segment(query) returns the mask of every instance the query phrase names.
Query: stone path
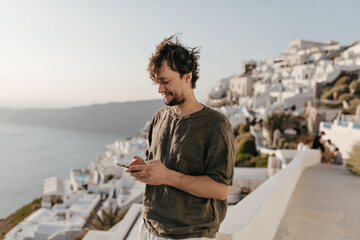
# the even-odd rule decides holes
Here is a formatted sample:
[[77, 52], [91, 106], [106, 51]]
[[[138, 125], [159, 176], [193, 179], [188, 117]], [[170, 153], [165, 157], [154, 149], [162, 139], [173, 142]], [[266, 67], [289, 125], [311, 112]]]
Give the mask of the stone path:
[[319, 164], [305, 169], [293, 193], [290, 201], [273, 240], [323, 240], [356, 240], [360, 239], [360, 177], [352, 174], [344, 167], [326, 164]]

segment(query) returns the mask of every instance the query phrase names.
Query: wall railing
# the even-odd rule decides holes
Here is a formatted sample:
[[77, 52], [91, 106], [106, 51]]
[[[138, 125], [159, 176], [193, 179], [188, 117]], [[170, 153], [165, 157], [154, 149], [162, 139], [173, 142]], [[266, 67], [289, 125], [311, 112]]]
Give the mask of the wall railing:
[[275, 235], [278, 227], [287, 207], [289, 201], [297, 183], [304, 169], [315, 164], [320, 162], [320, 150], [306, 150], [298, 152], [292, 161], [288, 164], [286, 168], [282, 169], [277, 173], [265, 182], [254, 191], [228, 211], [227, 215], [221, 226], [216, 238], [219, 240], [254, 239], [271, 240]]

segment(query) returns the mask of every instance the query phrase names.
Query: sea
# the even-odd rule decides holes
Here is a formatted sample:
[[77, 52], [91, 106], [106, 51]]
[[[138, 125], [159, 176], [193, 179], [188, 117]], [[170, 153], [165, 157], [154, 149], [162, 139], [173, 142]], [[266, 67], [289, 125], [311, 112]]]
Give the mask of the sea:
[[43, 189], [44, 178], [55, 176], [62, 178], [69, 175], [70, 169], [75, 169], [89, 166], [90, 162], [94, 160], [97, 155], [106, 151], [106, 145], [114, 143], [117, 140], [123, 140], [127, 137], [116, 134], [77, 131], [26, 125], [15, 125], [0, 122], [0, 219], [6, 217], [21, 207], [29, 203], [35, 198], [41, 197]]

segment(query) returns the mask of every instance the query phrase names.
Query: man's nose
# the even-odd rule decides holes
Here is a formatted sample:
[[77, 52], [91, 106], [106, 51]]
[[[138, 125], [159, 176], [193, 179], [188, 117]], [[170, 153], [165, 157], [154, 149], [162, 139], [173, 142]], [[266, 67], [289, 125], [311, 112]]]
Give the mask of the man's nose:
[[165, 91], [165, 88], [163, 84], [161, 83], [159, 83], [158, 86], [158, 92], [161, 93]]

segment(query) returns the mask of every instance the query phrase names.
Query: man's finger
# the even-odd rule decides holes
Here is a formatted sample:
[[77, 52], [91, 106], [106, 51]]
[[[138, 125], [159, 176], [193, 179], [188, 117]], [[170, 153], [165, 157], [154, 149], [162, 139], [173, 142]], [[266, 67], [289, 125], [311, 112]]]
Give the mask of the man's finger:
[[132, 165], [130, 166], [129, 166], [128, 170], [131, 172], [138, 171], [142, 171], [146, 170], [147, 166], [148, 165]]
[[132, 171], [131, 173], [130, 171], [130, 175], [136, 178], [140, 178], [148, 176], [146, 175], [148, 174], [144, 171]]

